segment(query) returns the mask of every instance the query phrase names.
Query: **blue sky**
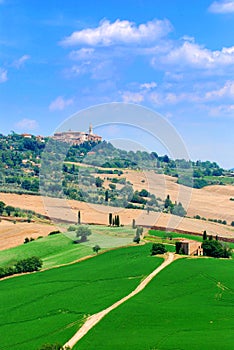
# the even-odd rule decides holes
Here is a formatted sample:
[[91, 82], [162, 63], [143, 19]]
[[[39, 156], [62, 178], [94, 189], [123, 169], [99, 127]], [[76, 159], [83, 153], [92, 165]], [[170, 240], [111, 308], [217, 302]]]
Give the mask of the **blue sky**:
[[25, 0], [0, 0], [0, 132], [5, 134], [11, 131], [50, 135], [66, 118], [80, 110], [98, 104], [116, 101], [140, 104], [160, 113], [172, 124], [184, 140], [192, 159], [207, 159], [216, 161], [224, 167], [229, 168], [234, 166], [233, 152], [234, 140], [234, 1], [230, 0], [163, 0], [137, 0], [99, 1], [51, 0], [47, 1]]

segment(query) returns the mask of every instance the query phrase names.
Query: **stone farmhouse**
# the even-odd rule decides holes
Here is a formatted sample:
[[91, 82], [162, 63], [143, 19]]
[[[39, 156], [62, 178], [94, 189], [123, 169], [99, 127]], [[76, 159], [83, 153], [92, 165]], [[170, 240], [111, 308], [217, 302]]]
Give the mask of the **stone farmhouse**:
[[199, 256], [203, 255], [203, 248], [201, 247], [202, 243], [194, 240], [184, 239], [179, 239], [176, 243], [176, 252], [186, 255], [195, 256], [193, 255]]

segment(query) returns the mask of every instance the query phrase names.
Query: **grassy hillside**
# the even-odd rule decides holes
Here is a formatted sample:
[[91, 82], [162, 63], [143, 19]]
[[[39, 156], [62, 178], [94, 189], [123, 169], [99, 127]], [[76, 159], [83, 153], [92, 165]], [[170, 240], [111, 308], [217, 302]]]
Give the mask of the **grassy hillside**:
[[92, 233], [87, 242], [80, 244], [74, 244], [72, 240], [76, 239], [75, 232], [66, 232], [66, 235], [62, 234], [58, 234], [38, 239], [34, 241], [12, 248], [0, 251], [0, 266], [2, 267], [14, 264], [17, 260], [30, 257], [34, 255], [40, 257], [43, 261], [43, 268], [48, 268], [62, 264], [64, 264], [75, 261], [85, 256], [94, 255], [92, 247], [98, 244], [103, 250], [120, 246], [125, 246], [132, 242], [135, 232], [136, 231], [129, 227], [116, 227], [112, 228], [104, 226], [93, 225], [90, 226]]
[[228, 261], [203, 258], [199, 259], [182, 259], [175, 262], [163, 271], [147, 286], [145, 290], [109, 314], [75, 346], [73, 350], [108, 350], [112, 349], [119, 350], [141, 350], [146, 349], [157, 350], [199, 350], [203, 349], [210, 350], [216, 349], [229, 350], [233, 349], [233, 330], [234, 326], [233, 313], [234, 287], [233, 273], [234, 261]]
[[60, 235], [56, 235], [43, 238], [6, 250], [0, 251], [0, 266], [5, 266], [12, 265], [18, 260], [29, 257], [34, 256], [34, 255], [40, 257], [43, 261], [43, 268], [47, 268], [53, 266], [73, 261], [87, 255], [92, 255], [92, 250], [88, 247], [84, 245], [74, 245], [71, 239], [62, 234], [58, 234]]
[[114, 250], [96, 257], [79, 263], [38, 273], [31, 274], [0, 281], [1, 286], [0, 291], [0, 316], [1, 338], [0, 349], [23, 350], [36, 350], [41, 344], [58, 341], [64, 343], [77, 331], [86, 316], [97, 312], [111, 305], [133, 290], [145, 276], [155, 269], [163, 260], [149, 255], [150, 245], [145, 245]]

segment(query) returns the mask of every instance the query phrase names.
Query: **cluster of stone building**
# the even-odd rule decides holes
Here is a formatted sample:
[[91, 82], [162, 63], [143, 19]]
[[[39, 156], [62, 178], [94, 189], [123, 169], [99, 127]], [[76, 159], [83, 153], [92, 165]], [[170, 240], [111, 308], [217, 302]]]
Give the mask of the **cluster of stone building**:
[[72, 130], [61, 132], [56, 132], [52, 138], [55, 140], [68, 143], [72, 145], [78, 145], [82, 143], [87, 141], [98, 142], [102, 141], [102, 137], [93, 133], [92, 125], [90, 124], [88, 133], [79, 131], [72, 131]]
[[[102, 141], [102, 137], [93, 133], [93, 129], [91, 124], [90, 124], [88, 133], [80, 131], [72, 131], [72, 130], [60, 132], [56, 132], [51, 138], [55, 140], [68, 143], [72, 145], [78, 145], [83, 143], [87, 141], [98, 142]], [[25, 133], [21, 135], [25, 138], [32, 138], [32, 134], [30, 134]], [[40, 136], [36, 136], [36, 139], [42, 142], [45, 142], [44, 137]]]

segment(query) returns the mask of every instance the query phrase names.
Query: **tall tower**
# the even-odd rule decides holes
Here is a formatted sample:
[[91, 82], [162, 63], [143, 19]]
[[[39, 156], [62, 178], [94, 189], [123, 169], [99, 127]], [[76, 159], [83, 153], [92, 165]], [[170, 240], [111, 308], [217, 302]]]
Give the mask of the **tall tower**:
[[92, 135], [93, 133], [93, 128], [91, 123], [89, 126], [89, 135]]

